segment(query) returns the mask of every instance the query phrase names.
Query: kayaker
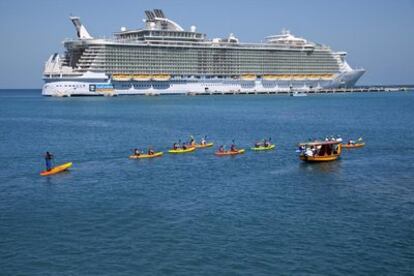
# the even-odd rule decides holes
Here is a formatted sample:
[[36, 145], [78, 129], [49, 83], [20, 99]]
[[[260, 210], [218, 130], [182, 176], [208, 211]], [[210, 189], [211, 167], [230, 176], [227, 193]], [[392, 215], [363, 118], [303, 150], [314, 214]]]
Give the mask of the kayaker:
[[189, 144], [192, 146], [196, 145], [195, 144], [195, 141], [193, 136], [190, 136], [190, 140]]
[[135, 148], [134, 151], [133, 150], [135, 156], [139, 156], [141, 154], [139, 150], [140, 149]]
[[265, 138], [263, 143], [264, 147], [269, 147], [269, 143]]
[[334, 145], [333, 152], [333, 154], [338, 154], [338, 152], [339, 144], [335, 144], [337, 145]]
[[187, 149], [187, 144], [186, 146], [185, 141], [182, 145], [182, 149], [185, 150]]
[[224, 151], [224, 147], [225, 146], [221, 145], [218, 150], [220, 152], [224, 152], [225, 150]]
[[230, 150], [230, 151], [235, 152], [237, 151], [237, 149], [235, 145], [236, 144], [232, 144]]
[[50, 171], [52, 168], [52, 160], [54, 157], [52, 154], [47, 151], [45, 155], [46, 169], [48, 171]]
[[154, 149], [153, 151], [152, 147], [149, 147], [148, 151], [148, 155], [153, 155], [154, 153]]
[[255, 144], [255, 148], [259, 148], [261, 146], [260, 142], [256, 142]]
[[176, 150], [179, 148], [178, 144], [176, 143], [173, 144], [173, 149]]
[[201, 140], [201, 145], [205, 145], [206, 144], [206, 140], [204, 136]]

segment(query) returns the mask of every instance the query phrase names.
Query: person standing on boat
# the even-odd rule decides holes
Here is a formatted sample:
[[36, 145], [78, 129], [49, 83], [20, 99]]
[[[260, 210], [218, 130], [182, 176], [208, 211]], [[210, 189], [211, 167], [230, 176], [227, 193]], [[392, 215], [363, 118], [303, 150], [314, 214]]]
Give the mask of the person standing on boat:
[[54, 157], [51, 153], [47, 151], [45, 155], [46, 169], [48, 171], [50, 171], [52, 168], [52, 160]]

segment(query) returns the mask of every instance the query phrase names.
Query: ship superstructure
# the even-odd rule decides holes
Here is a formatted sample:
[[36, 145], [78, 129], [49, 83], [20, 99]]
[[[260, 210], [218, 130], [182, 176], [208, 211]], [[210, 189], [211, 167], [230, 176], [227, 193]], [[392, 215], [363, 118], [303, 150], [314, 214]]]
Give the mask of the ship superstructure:
[[333, 52], [329, 47], [294, 36], [288, 30], [279, 35], [268, 36], [263, 43], [243, 43], [232, 33], [226, 38], [208, 39], [206, 35], [197, 31], [195, 25], [186, 31], [179, 25], [166, 17], [162, 10], [156, 9], [152, 11], [145, 11], [146, 16], [143, 29], [128, 30], [124, 27], [110, 39], [94, 38], [89, 33], [78, 17], [70, 17], [77, 31], [77, 38], [64, 41], [65, 55], [53, 54], [45, 64], [43, 95], [60, 96], [83, 95], [164, 94], [227, 92], [276, 92], [333, 88], [352, 87], [365, 71], [352, 69], [345, 60], [346, 52]]

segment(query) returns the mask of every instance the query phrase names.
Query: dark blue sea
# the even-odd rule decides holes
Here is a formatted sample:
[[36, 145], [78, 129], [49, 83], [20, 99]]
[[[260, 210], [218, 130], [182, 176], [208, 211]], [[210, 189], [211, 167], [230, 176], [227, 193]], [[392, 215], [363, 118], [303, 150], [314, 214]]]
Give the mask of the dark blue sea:
[[[2, 90], [0, 98], [0, 275], [311, 275], [414, 275], [414, 92], [313, 95], [307, 97], [267, 96], [192, 96], [69, 98], [47, 98], [40, 95], [40, 90]], [[339, 161], [322, 164], [306, 164], [299, 160], [295, 150], [298, 142], [328, 135], [341, 135], [345, 140], [363, 137], [367, 144], [364, 148], [344, 151]], [[198, 139], [205, 135], [216, 143], [214, 148], [199, 150], [191, 154], [173, 156], [166, 154], [161, 158], [149, 160], [128, 160], [131, 149], [152, 146], [157, 150], [166, 151], [175, 141], [188, 139], [191, 134]], [[272, 152], [247, 152], [240, 156], [225, 158], [214, 157], [216, 146], [234, 141], [240, 147], [249, 148], [257, 139], [271, 137], [277, 148]], [[40, 177], [39, 172], [44, 169], [43, 153], [50, 150], [55, 156], [55, 164], [74, 162], [70, 171], [51, 177]]]

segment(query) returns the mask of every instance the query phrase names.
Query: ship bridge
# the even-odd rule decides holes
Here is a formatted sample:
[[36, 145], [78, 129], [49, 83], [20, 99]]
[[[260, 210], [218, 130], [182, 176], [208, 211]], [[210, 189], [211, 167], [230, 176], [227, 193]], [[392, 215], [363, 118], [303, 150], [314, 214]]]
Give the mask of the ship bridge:
[[281, 34], [277, 35], [274, 35], [266, 37], [266, 42], [272, 44], [281, 45], [285, 45], [294, 48], [301, 48], [309, 50], [313, 50], [315, 48], [315, 44], [307, 41], [307, 40], [303, 38], [297, 37], [291, 34], [289, 30], [288, 30], [283, 29]]

